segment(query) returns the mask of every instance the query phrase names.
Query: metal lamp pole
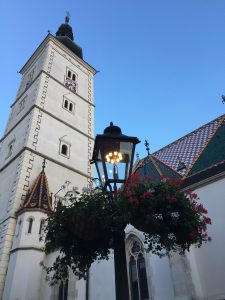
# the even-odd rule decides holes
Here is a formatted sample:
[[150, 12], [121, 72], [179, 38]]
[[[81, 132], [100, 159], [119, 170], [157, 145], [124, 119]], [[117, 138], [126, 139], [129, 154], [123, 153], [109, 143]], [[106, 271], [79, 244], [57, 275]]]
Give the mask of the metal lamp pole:
[[[114, 126], [112, 122], [111, 122], [109, 127], [105, 129], [103, 134], [96, 136], [92, 159], [90, 163], [95, 163], [99, 178], [103, 191], [108, 191], [110, 194], [110, 198], [117, 202], [117, 184], [124, 184], [129, 176], [131, 175], [132, 170], [135, 147], [140, 141], [135, 137], [123, 135], [121, 130], [118, 126]], [[115, 282], [116, 292], [116, 300], [129, 300], [129, 296], [128, 279], [126, 259], [125, 244], [125, 234], [124, 230], [116, 230], [113, 232], [114, 254]], [[119, 174], [118, 169], [119, 164], [121, 167], [120, 172], [123, 168], [124, 171]]]

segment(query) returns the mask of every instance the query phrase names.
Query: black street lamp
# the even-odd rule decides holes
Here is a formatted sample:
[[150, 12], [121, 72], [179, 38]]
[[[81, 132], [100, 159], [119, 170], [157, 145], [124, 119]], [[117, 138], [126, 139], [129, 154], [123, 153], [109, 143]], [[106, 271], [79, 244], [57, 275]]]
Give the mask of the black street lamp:
[[[121, 130], [118, 126], [114, 126], [112, 122], [111, 122], [109, 127], [105, 128], [104, 133], [96, 136], [92, 159], [91, 163], [95, 163], [101, 185], [104, 191], [109, 191], [111, 195], [116, 201], [117, 184], [122, 184], [126, 182], [132, 171], [135, 147], [140, 141], [135, 137], [130, 137], [122, 134]], [[125, 243], [125, 233], [124, 230], [120, 232], [118, 231], [114, 231], [114, 260], [115, 274], [116, 296], [116, 300], [129, 300], [128, 280], [126, 262]]]

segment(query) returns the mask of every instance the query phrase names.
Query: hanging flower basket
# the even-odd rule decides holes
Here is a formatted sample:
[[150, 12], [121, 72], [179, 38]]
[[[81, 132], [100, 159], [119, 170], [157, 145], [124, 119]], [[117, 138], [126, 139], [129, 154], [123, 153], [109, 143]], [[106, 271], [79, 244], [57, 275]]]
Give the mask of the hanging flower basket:
[[113, 246], [112, 242], [113, 236], [115, 230], [122, 232], [127, 224], [131, 224], [137, 229], [141, 231], [145, 234], [145, 242], [149, 250], [153, 253], [160, 256], [167, 255], [169, 251], [176, 251], [180, 253], [190, 249], [191, 245], [201, 246], [203, 242], [206, 242], [211, 240], [206, 231], [208, 224], [212, 224], [210, 218], [206, 217], [207, 211], [199, 202], [196, 194], [181, 191], [179, 185], [175, 184], [169, 180], [158, 183], [149, 183], [143, 182], [136, 178], [132, 178], [118, 191], [117, 198], [110, 202], [107, 194], [97, 190], [90, 193], [80, 194], [77, 198], [71, 199], [71, 204], [68, 206], [59, 205], [53, 213], [48, 217], [48, 221], [46, 229], [46, 254], [59, 249], [60, 253], [52, 267], [46, 268], [48, 274], [55, 272], [52, 276], [52, 280], [56, 282], [64, 278], [68, 267], [72, 268], [75, 273], [79, 271], [80, 277], [85, 277], [88, 269], [95, 260], [109, 259], [110, 250]]

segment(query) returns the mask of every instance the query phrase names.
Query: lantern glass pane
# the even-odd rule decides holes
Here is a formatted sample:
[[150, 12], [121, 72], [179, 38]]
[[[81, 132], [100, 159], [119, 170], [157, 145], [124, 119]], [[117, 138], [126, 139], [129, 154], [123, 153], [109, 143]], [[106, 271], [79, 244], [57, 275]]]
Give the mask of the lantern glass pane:
[[104, 160], [102, 161], [101, 153], [99, 149], [98, 153], [97, 160], [95, 161], [98, 174], [99, 178], [100, 181], [103, 186], [104, 186], [105, 181], [105, 177], [103, 165], [105, 163]]
[[103, 147], [104, 158], [106, 165], [108, 177], [108, 179], [115, 180], [124, 180], [126, 179], [129, 172], [130, 165], [133, 147], [133, 143], [127, 142], [121, 142], [118, 140], [110, 140], [110, 142], [104, 144]]
[[119, 163], [113, 164], [106, 162], [106, 165], [108, 177], [109, 180], [125, 180], [125, 176], [126, 164], [124, 163]]

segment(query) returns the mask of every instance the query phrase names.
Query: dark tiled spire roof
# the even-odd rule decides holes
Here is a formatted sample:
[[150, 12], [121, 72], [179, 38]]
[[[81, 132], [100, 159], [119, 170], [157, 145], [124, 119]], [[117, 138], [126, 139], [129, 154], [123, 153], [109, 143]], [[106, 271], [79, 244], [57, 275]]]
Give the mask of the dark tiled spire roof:
[[45, 173], [44, 171], [45, 165], [43, 162], [43, 168], [40, 174], [39, 174], [35, 180], [31, 190], [29, 191], [27, 195], [23, 206], [20, 210], [25, 209], [32, 209], [36, 208], [48, 211], [52, 211], [52, 197], [49, 192], [49, 190], [47, 178]]
[[69, 24], [69, 16], [66, 16], [65, 23], [61, 24], [57, 32], [56, 33], [56, 39], [66, 46], [69, 49], [80, 58], [83, 59], [83, 57], [82, 48], [73, 41], [74, 39], [72, 27]]

